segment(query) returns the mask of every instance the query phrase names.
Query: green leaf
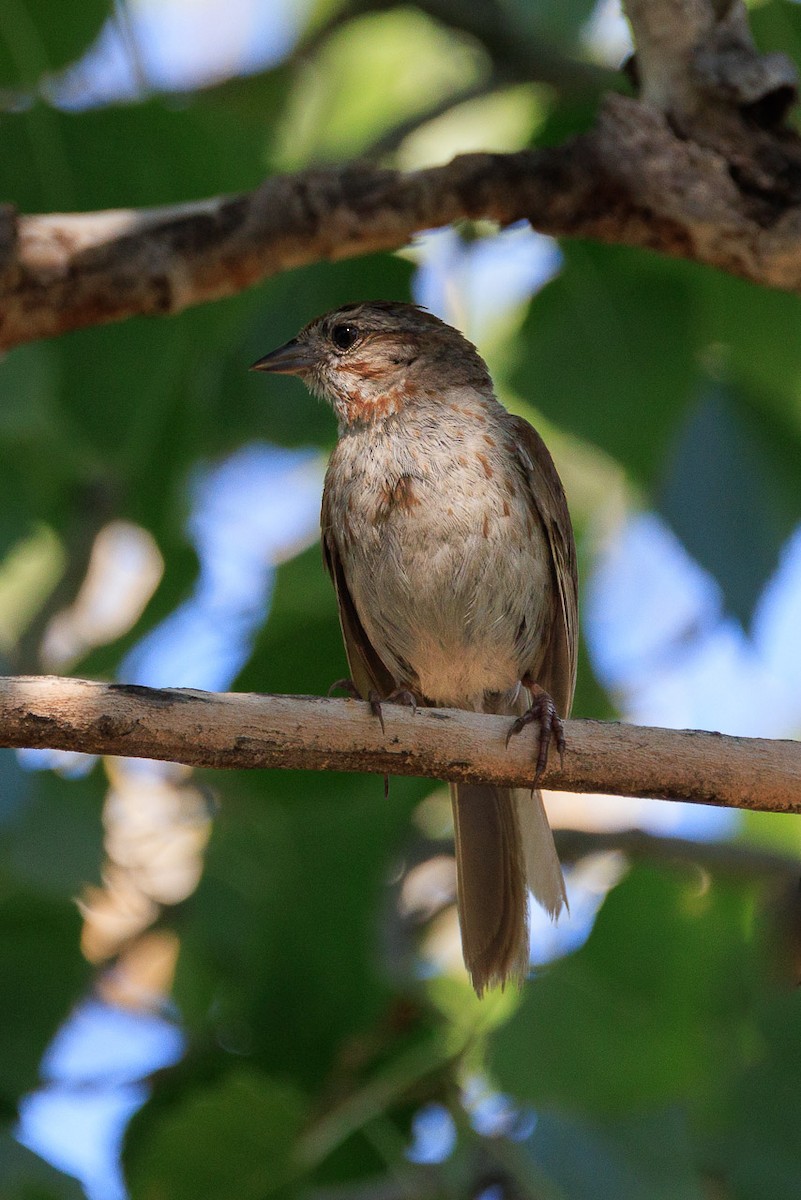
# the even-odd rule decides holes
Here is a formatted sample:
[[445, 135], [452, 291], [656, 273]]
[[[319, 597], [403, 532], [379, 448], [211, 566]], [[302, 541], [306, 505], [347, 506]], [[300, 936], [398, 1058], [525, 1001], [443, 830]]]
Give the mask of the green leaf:
[[268, 622], [258, 640], [250, 661], [236, 681], [236, 690], [325, 695], [334, 681], [343, 677], [347, 669], [333, 586], [324, 569], [319, 545], [315, 545], [282, 566], [279, 570]]
[[795, 3], [788, 3], [784, 0], [766, 0], [762, 3], [750, 4], [748, 15], [751, 28], [759, 48], [765, 52], [780, 52], [788, 55], [801, 65], [801, 13]]
[[33, 893], [17, 891], [0, 897], [0, 1099], [5, 1103], [15, 1103], [20, 1094], [34, 1086], [37, 1080], [40, 1060], [46, 1046], [88, 982], [89, 969], [79, 952], [80, 917], [73, 902], [58, 902]]
[[20, 347], [0, 360], [0, 451], [4, 467], [0, 475], [0, 559], [15, 544], [31, 533], [34, 521], [63, 504], [65, 482], [73, 466], [70, 441], [65, 435], [58, 410], [60, 359], [58, 351], [50, 344]]
[[184, 202], [219, 193], [229, 193], [257, 186], [264, 174], [261, 130], [218, 107], [190, 102], [179, 107], [156, 99], [143, 103], [97, 109], [79, 113], [58, 111], [40, 102], [23, 111], [5, 115], [0, 123], [0, 194], [26, 212], [129, 208]]
[[614, 706], [613, 701], [597, 678], [591, 657], [588, 651], [584, 635], [580, 632], [576, 689], [572, 711], [573, 715], [584, 719], [605, 720], [619, 719], [620, 713]]
[[72, 901], [86, 884], [99, 883], [103, 852], [102, 800], [107, 780], [97, 769], [84, 779], [66, 780], [50, 772], [38, 772], [30, 779], [27, 800], [9, 831], [9, 865], [16, 880], [42, 895]]
[[535, 296], [520, 335], [520, 355], [511, 385], [556, 424], [601, 447], [623, 464], [640, 483], [648, 483], [657, 474], [664, 452], [695, 391], [698, 379], [693, 287], [685, 272], [641, 252], [581, 244], [566, 245], [564, 265], [558, 276]]
[[[64, 530], [89, 493], [94, 509], [140, 518], [160, 538], [175, 514], [177, 493], [195, 457], [229, 447], [237, 432], [244, 437], [245, 419], [229, 408], [219, 365], [227, 348], [240, 341], [256, 295], [252, 293], [166, 321], [138, 321], [82, 331], [48, 345], [21, 348], [0, 365], [4, 402], [0, 426], [0, 449], [6, 448], [0, 498], [8, 533], [0, 526], [0, 549], [26, 532], [26, 520], [45, 519]], [[180, 202], [210, 193], [252, 187], [261, 179], [260, 149], [264, 134], [212, 106], [185, 105], [181, 110], [155, 102], [77, 114], [58, 112], [40, 103], [27, 111], [6, 116], [0, 126], [0, 191], [23, 210], [97, 209]]]
[[797, 1136], [801, 1118], [801, 1094], [797, 1085], [801, 1068], [801, 996], [796, 993], [775, 995], [761, 1005], [752, 1059], [744, 1073], [728, 1091], [718, 1117], [718, 1134], [709, 1138], [706, 1156], [734, 1200], [795, 1200], [801, 1175], [801, 1147]]
[[741, 1063], [750, 1015], [753, 964], [742, 929], [751, 902], [748, 890], [716, 881], [702, 889], [697, 880], [638, 867], [607, 898], [588, 942], [580, 951], [554, 965], [528, 987], [516, 1016], [495, 1036], [490, 1066], [503, 1089], [538, 1106], [563, 1106], [572, 1111], [607, 1115], [634, 1112], [683, 1100], [709, 1105], [725, 1088], [730, 1071]]
[[425, 112], [430, 106], [478, 80], [486, 73], [486, 65], [477, 46], [470, 39], [454, 34], [412, 7], [398, 7], [386, 12], [354, 19], [327, 40], [304, 72], [299, 73], [282, 125], [277, 155], [283, 169], [297, 169], [314, 160], [348, 158], [363, 152], [391, 125]]
[[126, 1174], [132, 1200], [197, 1200], [204, 1195], [219, 1200], [258, 1200], [283, 1191], [293, 1172], [293, 1147], [301, 1126], [305, 1106], [302, 1094], [289, 1084], [281, 1083], [246, 1065], [231, 1070], [225, 1078], [183, 1093], [170, 1107], [146, 1109], [134, 1120], [127, 1141], [125, 1156]]
[[526, 31], [529, 36], [537, 39], [539, 43], [575, 51], [578, 37], [583, 27], [592, 15], [596, 6], [594, 0], [539, 0], [535, 6], [524, 0], [504, 0], [503, 7], [508, 10], [511, 25]]
[[380, 912], [389, 899], [387, 880], [399, 853], [412, 806], [422, 795], [425, 787], [412, 781], [394, 781], [386, 800], [379, 778], [292, 772], [238, 773], [228, 781], [201, 885], [181, 918], [182, 946], [174, 995], [200, 1044], [212, 1038], [230, 1051], [246, 1053], [268, 1073], [290, 1076], [307, 1087], [320, 1085], [342, 1048], [376, 1021], [390, 999], [388, 964], [382, 962]]
[[717, 579], [723, 591], [727, 608], [747, 629], [755, 606], [769, 576], [775, 571], [783, 544], [801, 518], [801, 445], [792, 448], [775, 428], [776, 422], [764, 414], [759, 417], [728, 388], [712, 385], [705, 390], [689, 414], [665, 465], [664, 483], [657, 493], [657, 505], [690, 554]]
[[60, 1172], [31, 1151], [21, 1145], [6, 1130], [0, 1130], [0, 1192], [5, 1200], [82, 1200], [85, 1196], [84, 1190], [76, 1180]]
[[[417, 780], [393, 780], [388, 799], [377, 777], [293, 772], [243, 772], [225, 777], [224, 800], [209, 851], [207, 868], [198, 892], [184, 912], [176, 997], [199, 1037], [209, 1027], [226, 1044], [242, 1045], [269, 1073], [291, 1073], [308, 1085], [319, 1084], [340, 1045], [378, 1018], [390, 995], [387, 965], [382, 961], [380, 911], [390, 901], [386, 882], [405, 839], [410, 810], [429, 785]], [[317, 546], [281, 567], [269, 621], [252, 660], [235, 684], [238, 689], [322, 693], [346, 670], [333, 590], [324, 573]]]
[[545, 1113], [538, 1115], [536, 1127], [528, 1147], [535, 1162], [570, 1200], [703, 1200], [704, 1194], [694, 1161], [695, 1148], [684, 1113], [677, 1107], [640, 1116], [605, 1122], [587, 1122], [565, 1114]]
[[293, 67], [287, 62], [275, 65], [268, 70], [241, 77], [234, 77], [204, 88], [194, 94], [193, 102], [204, 107], [217, 108], [257, 127], [263, 132], [270, 134], [285, 105], [291, 87]]
[[21, 768], [16, 750], [4, 748], [0, 750], [0, 831], [4, 831], [5, 827], [11, 823], [23, 807], [31, 790], [32, 775]]
[[[709, 348], [714, 366], [735, 389], [746, 394], [757, 409], [783, 425], [787, 435], [795, 438], [797, 445], [801, 437], [801, 345], [796, 337], [788, 336], [788, 331], [797, 329], [801, 323], [801, 297], [766, 288], [713, 271], [698, 272], [699, 333]], [[801, 19], [801, 11], [792, 5], [797, 14]]]
[[108, 0], [82, 0], [77, 4], [65, 3], [61, 0], [4, 0], [2, 19], [0, 23], [0, 86], [20, 88], [35, 84], [45, 72], [67, 65], [87, 49], [111, 14], [111, 6]]

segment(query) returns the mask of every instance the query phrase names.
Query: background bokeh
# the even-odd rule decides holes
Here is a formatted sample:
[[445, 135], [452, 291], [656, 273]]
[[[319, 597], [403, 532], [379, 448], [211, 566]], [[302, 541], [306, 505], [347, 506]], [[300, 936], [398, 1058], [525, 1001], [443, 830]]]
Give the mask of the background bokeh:
[[[374, 777], [271, 772], [216, 773], [75, 755], [0, 751], [0, 1194], [4, 1200], [256, 1200], [275, 1195], [324, 1200], [481, 1197], [485, 1200], [795, 1200], [801, 1189], [800, 821], [609, 797], [548, 796], [568, 874], [571, 915], [554, 926], [532, 912], [532, 979], [523, 990], [475, 1001], [460, 963], [446, 793], [424, 781], [394, 780], [387, 800]], [[801, 302], [683, 262], [480, 224], [422, 234], [403, 253], [308, 267], [176, 318], [131, 321], [17, 349], [0, 362], [0, 664], [6, 673], [57, 672], [151, 684], [322, 694], [345, 669], [333, 595], [316, 546], [319, 494], [334, 421], [295, 380], [249, 376], [246, 366], [327, 307], [365, 297], [414, 298], [464, 330], [486, 356], [504, 403], [536, 424], [552, 448], [570, 498], [581, 560], [583, 643], [575, 714], [791, 738], [801, 731]], [[296, 0], [5, 0], [0, 15], [0, 176], [2, 197], [28, 213], [175, 203], [254, 186], [268, 173], [359, 156], [415, 169], [463, 151], [551, 144], [585, 128], [630, 47], [619, 11], [604, 0], [422, 0], [414, 4]], [[759, 45], [801, 58], [801, 8], [782, 0], [751, 5]]]

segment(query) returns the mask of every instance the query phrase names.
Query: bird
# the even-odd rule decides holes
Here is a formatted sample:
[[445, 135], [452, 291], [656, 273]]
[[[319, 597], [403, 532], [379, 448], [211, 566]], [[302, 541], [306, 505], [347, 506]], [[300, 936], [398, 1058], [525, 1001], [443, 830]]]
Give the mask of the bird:
[[341, 628], [354, 692], [370, 703], [383, 722], [381, 704], [394, 701], [511, 716], [508, 739], [533, 720], [541, 726], [533, 789], [509, 789], [482, 783], [451, 783], [457, 874], [457, 906], [465, 965], [476, 993], [526, 979], [530, 963], [528, 890], [554, 919], [568, 902], [562, 871], [537, 783], [552, 743], [564, 754], [563, 718], [568, 717], [575, 689], [578, 634], [578, 590], [575, 542], [565, 494], [551, 455], [534, 427], [498, 402], [486, 363], [463, 334], [419, 305], [379, 299], [349, 304], [311, 320], [293, 339], [253, 363], [253, 370], [294, 375], [334, 410], [339, 434], [325, 476], [321, 516], [323, 559], [335, 587]]

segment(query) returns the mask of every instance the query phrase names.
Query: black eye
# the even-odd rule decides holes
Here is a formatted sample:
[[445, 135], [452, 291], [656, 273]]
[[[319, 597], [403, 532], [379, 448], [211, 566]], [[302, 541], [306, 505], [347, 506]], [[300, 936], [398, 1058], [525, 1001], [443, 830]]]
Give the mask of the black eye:
[[349, 324], [339, 324], [334, 326], [331, 332], [331, 339], [335, 347], [342, 351], [347, 351], [355, 344], [358, 339], [359, 335], [357, 328], [353, 325]]

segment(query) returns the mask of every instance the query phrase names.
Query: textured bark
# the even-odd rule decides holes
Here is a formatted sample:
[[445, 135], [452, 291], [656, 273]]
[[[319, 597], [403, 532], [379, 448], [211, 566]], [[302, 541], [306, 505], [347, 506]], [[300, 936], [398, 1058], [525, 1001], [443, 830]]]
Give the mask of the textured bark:
[[[365, 703], [347, 700], [244, 694], [217, 694], [185, 689], [164, 690], [53, 677], [0, 678], [0, 746], [62, 749], [96, 754], [151, 758], [213, 768], [282, 768], [355, 771], [422, 776], [458, 782], [489, 782], [505, 786], [530, 786], [537, 733], [530, 728], [504, 746], [509, 719], [453, 710], [385, 708], [386, 735]], [[656, 797], [766, 811], [801, 812], [801, 743], [725, 736], [697, 731], [677, 731], [589, 721], [566, 722], [567, 751], [563, 770], [553, 755], [541, 783], [550, 789]]]
[[[643, 100], [671, 115], [672, 119], [691, 132], [728, 124], [727, 111], [756, 106], [773, 108], [770, 119], [782, 117], [796, 96], [796, 70], [784, 54], [760, 54], [751, 37], [746, 6], [738, 0], [623, 0], [637, 50], [637, 70]], [[755, 118], [769, 116], [758, 111]]]
[[752, 45], [744, 6], [696, 0], [628, 0], [627, 10], [638, 47], [636, 66], [642, 98], [607, 95], [593, 130], [559, 147], [511, 154], [470, 154], [443, 166], [406, 174], [362, 163], [269, 178], [256, 191], [168, 208], [95, 213], [18, 216], [10, 206], [0, 208], [0, 350], [85, 326], [142, 314], [174, 313], [195, 304], [236, 293], [276, 273], [305, 264], [402, 247], [416, 232], [465, 219], [491, 219], [503, 225], [525, 218], [542, 233], [643, 247], [703, 263], [775, 288], [801, 291], [801, 140], [782, 123], [795, 94], [795, 68], [781, 55], [760, 55]]

